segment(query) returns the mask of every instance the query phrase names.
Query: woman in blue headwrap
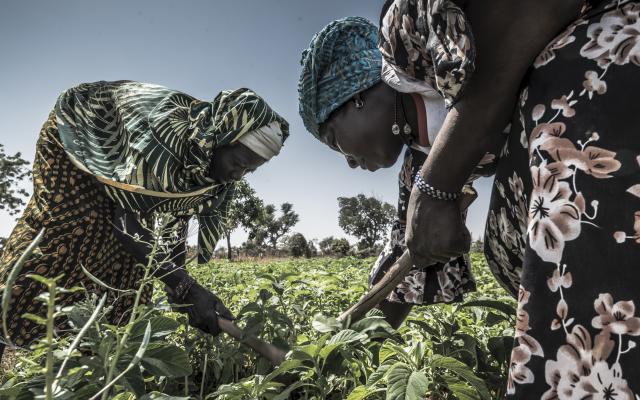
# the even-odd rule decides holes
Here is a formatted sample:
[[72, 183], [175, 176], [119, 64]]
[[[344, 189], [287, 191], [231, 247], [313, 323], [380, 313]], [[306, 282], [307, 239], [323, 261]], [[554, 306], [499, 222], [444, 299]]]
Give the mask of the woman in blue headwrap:
[[[124, 296], [95, 283], [83, 272], [83, 268], [111, 288], [125, 290], [137, 288], [145, 271], [136, 264], [145, 263], [154, 239], [151, 230], [161, 218], [165, 232], [155, 274], [165, 283], [171, 302], [191, 305], [180, 309], [188, 314], [190, 324], [212, 334], [218, 333], [217, 316], [233, 317], [213, 293], [193, 280], [185, 270], [185, 245], [186, 227], [190, 216], [198, 216], [198, 262], [208, 262], [223, 228], [229, 203], [232, 198], [235, 182], [262, 165], [279, 153], [288, 134], [288, 123], [270, 108], [264, 100], [247, 88], [220, 92], [213, 102], [201, 101], [183, 93], [156, 85], [128, 81], [100, 82], [80, 84], [62, 93], [40, 133], [33, 170], [34, 194], [7, 242], [0, 260], [0, 275], [4, 286], [11, 268], [42, 228], [45, 232], [37, 249], [25, 263], [11, 290], [7, 325], [11, 338], [4, 338], [19, 346], [27, 345], [43, 334], [43, 326], [23, 317], [25, 312], [46, 317], [46, 306], [34, 300], [46, 287], [26, 275], [37, 274], [52, 278], [63, 275], [60, 285], [68, 288], [82, 286], [99, 295], [107, 291], [111, 320], [117, 324], [133, 305], [133, 296]], [[62, 293], [58, 305], [69, 305], [83, 298], [86, 292]], [[141, 300], [146, 303], [151, 297], [151, 286], [146, 285]]]
[[[344, 154], [350, 167], [371, 170], [393, 166], [404, 148], [404, 161], [399, 174], [399, 193], [397, 213], [388, 242], [372, 268], [370, 282], [375, 283], [405, 250], [405, 232], [408, 206], [414, 179], [424, 164], [447, 112], [442, 96], [430, 86], [396, 70], [392, 65], [384, 60], [378, 47], [378, 28], [364, 18], [350, 17], [332, 22], [316, 35], [302, 57], [303, 68], [299, 85], [300, 113], [307, 129], [317, 138], [335, 150]], [[437, 265], [426, 265], [416, 262], [411, 272], [379, 307], [393, 326], [399, 326], [414, 304], [429, 304], [459, 300], [464, 292], [474, 290], [475, 286], [470, 270], [470, 261], [465, 252], [469, 240], [462, 214], [456, 209], [456, 221], [448, 221], [463, 228], [456, 238], [456, 250], [436, 256]], [[441, 235], [448, 235], [451, 230], [442, 228]], [[484, 170], [490, 170], [490, 165], [484, 163]]]
[[[397, 90], [419, 92], [429, 87], [440, 95], [448, 110], [424, 161], [401, 172], [401, 187], [408, 186], [399, 202], [406, 215], [406, 236], [400, 231], [397, 243], [405, 239], [416, 268], [388, 300], [421, 304], [440, 299], [451, 300], [472, 287], [466, 274], [440, 264], [427, 266], [424, 261], [458, 256], [468, 249], [468, 235], [455, 200], [463, 187], [486, 162], [497, 161], [496, 174], [485, 238], [485, 255], [496, 278], [518, 298], [517, 320], [507, 388], [508, 399], [637, 399], [640, 392], [640, 356], [635, 337], [640, 336], [640, 318], [635, 315], [639, 278], [637, 267], [640, 254], [640, 141], [636, 132], [640, 122], [639, 103], [628, 96], [640, 91], [640, 2], [636, 0], [605, 1], [495, 0], [479, 2], [452, 0], [388, 0], [381, 15], [380, 42], [383, 81]], [[305, 54], [300, 89], [301, 115], [311, 133], [346, 156], [350, 165], [373, 169], [390, 164], [399, 153], [398, 138], [420, 144], [420, 117], [412, 113], [422, 109], [380, 84], [353, 86], [340, 83], [342, 79], [358, 82], [331, 65], [353, 65], [362, 47], [341, 44], [353, 36], [370, 37], [349, 22], [318, 33]], [[321, 91], [337, 93], [337, 102], [327, 102]]]

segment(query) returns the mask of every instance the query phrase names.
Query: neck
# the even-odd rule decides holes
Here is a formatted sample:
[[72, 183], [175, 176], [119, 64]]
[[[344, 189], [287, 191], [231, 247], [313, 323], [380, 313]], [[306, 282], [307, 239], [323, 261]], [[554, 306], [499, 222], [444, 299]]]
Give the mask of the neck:
[[[412, 98], [411, 94], [405, 93], [399, 93], [398, 99], [400, 104], [398, 105], [399, 109], [398, 122], [402, 128], [405, 122], [404, 118], [406, 117], [406, 122], [410, 125], [411, 129], [411, 139], [416, 143], [419, 139], [419, 128], [418, 115], [415, 103]], [[402, 107], [404, 107], [404, 116], [402, 111]]]

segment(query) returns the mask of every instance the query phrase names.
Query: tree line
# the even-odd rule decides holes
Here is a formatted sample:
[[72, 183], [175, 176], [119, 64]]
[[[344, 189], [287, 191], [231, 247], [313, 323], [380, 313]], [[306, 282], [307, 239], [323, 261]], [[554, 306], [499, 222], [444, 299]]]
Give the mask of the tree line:
[[[284, 202], [278, 207], [272, 204], [265, 204], [257, 195], [255, 191], [244, 179], [236, 185], [235, 195], [230, 205], [225, 232], [226, 242], [226, 257], [231, 259], [235, 256], [251, 256], [256, 257], [273, 256], [313, 257], [318, 255], [340, 257], [350, 255], [370, 256], [380, 250], [381, 242], [393, 220], [396, 209], [390, 204], [383, 202], [376, 198], [360, 194], [354, 197], [338, 197], [338, 223], [344, 232], [359, 240], [353, 247], [346, 238], [327, 237], [320, 240], [309, 240], [301, 233], [292, 231], [300, 219], [291, 203]], [[249, 234], [247, 240], [241, 245], [234, 248], [231, 244], [231, 234], [240, 228]], [[218, 250], [217, 255], [222, 257], [222, 250]]]

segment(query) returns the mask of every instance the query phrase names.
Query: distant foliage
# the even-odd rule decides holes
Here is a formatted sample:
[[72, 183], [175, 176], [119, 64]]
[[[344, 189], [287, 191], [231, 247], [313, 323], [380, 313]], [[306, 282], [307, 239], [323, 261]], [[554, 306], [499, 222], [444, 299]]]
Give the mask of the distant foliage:
[[350, 254], [352, 250], [350, 243], [346, 239], [342, 238], [334, 238], [333, 236], [329, 236], [319, 241], [319, 245], [320, 251], [323, 256], [344, 257]]
[[393, 220], [396, 210], [391, 204], [383, 202], [374, 197], [368, 197], [362, 194], [352, 197], [338, 197], [339, 213], [339, 225], [346, 233], [354, 236], [359, 239], [359, 248], [363, 249], [372, 248], [386, 235], [387, 231]]
[[247, 231], [253, 230], [265, 221], [265, 207], [263, 201], [257, 195], [254, 189], [250, 186], [246, 180], [243, 179], [235, 184], [234, 197], [230, 204], [225, 227], [225, 234], [227, 245], [227, 258], [231, 259], [233, 254], [231, 244], [231, 233], [237, 229], [242, 228]]
[[294, 211], [292, 203], [283, 203], [280, 207], [279, 215], [274, 205], [269, 204], [264, 209], [264, 218], [256, 224], [249, 233], [249, 239], [254, 242], [254, 246], [268, 246], [272, 251], [276, 250], [280, 240], [299, 222], [299, 215]]
[[309, 243], [304, 236], [300, 233], [295, 233], [287, 238], [286, 249], [292, 257], [311, 257], [311, 250], [309, 246]]
[[29, 195], [26, 190], [16, 187], [21, 181], [30, 177], [31, 173], [28, 167], [29, 163], [25, 160], [21, 158], [21, 153], [17, 153], [13, 155], [6, 154], [4, 150], [4, 146], [0, 143], [0, 211], [8, 212], [11, 216], [17, 214], [25, 204], [24, 198]]

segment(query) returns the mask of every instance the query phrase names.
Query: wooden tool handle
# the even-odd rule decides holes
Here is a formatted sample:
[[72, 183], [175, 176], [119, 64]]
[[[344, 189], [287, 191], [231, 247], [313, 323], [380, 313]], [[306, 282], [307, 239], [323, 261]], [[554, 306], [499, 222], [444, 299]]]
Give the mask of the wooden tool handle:
[[219, 317], [218, 322], [220, 329], [245, 345], [251, 348], [270, 361], [272, 365], [277, 366], [281, 364], [284, 361], [286, 353], [277, 347], [271, 344], [254, 337], [243, 337], [242, 330], [235, 325], [232, 321]]
[[[410, 271], [413, 265], [411, 261], [411, 257], [407, 249], [402, 255], [391, 267], [378, 283], [371, 287], [367, 293], [354, 305], [340, 315], [338, 318], [341, 322], [348, 319], [355, 321], [360, 319], [387, 297], [390, 292], [401, 282]], [[478, 195], [473, 189], [469, 187], [463, 191], [460, 200], [461, 211], [466, 210]]]

